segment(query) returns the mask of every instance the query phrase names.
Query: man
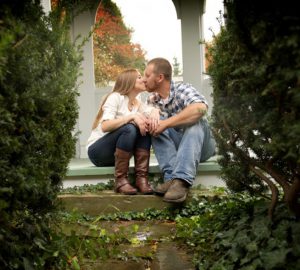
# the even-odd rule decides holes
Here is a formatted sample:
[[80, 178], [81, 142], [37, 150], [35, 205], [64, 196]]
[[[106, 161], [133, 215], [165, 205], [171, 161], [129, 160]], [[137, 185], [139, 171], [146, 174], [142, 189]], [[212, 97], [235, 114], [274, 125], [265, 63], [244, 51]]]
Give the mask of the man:
[[160, 109], [162, 114], [161, 119], [158, 124], [152, 123], [149, 127], [149, 131], [152, 136], [152, 143], [157, 160], [164, 176], [164, 183], [158, 186], [155, 191], [158, 195], [164, 195], [163, 201], [178, 203], [184, 202], [187, 196], [189, 189], [192, 185], [196, 177], [198, 164], [213, 156], [215, 152], [215, 141], [211, 134], [210, 128], [205, 117], [208, 106], [207, 102], [203, 96], [193, 87], [190, 84], [180, 83], [175, 84], [172, 80], [172, 67], [168, 60], [161, 58], [153, 58], [147, 65], [144, 74], [144, 80], [147, 90], [150, 94], [147, 101], [150, 104]]

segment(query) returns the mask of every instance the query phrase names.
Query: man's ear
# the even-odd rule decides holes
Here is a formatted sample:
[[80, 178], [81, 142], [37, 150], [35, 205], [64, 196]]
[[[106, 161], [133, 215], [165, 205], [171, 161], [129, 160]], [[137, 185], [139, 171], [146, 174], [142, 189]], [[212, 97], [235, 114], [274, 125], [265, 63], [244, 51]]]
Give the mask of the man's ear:
[[164, 74], [159, 74], [158, 77], [158, 82], [162, 82], [164, 79]]

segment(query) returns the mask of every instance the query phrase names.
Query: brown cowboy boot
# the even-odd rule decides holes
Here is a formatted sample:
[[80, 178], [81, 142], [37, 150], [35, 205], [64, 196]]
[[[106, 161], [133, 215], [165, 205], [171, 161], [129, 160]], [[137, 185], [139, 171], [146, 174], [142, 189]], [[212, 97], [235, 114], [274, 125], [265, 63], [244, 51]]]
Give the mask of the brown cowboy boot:
[[154, 192], [153, 191], [148, 182], [149, 161], [150, 159], [150, 151], [145, 149], [139, 148], [137, 149], [136, 149], [134, 153], [135, 167], [136, 182], [136, 186], [141, 193], [144, 194], [151, 194]]
[[164, 196], [163, 199], [163, 201], [167, 202], [180, 203], [184, 202], [186, 199], [189, 191], [190, 185], [185, 181], [181, 179], [173, 179], [171, 184]]
[[165, 182], [157, 185], [154, 190], [154, 191], [157, 195], [162, 196], [167, 192], [172, 183], [172, 180], [169, 180]]
[[116, 193], [120, 193], [128, 195], [133, 195], [137, 193], [137, 190], [133, 187], [131, 185], [128, 178], [129, 165], [129, 161], [131, 157], [131, 153], [117, 148], [115, 154], [115, 185], [114, 190]]

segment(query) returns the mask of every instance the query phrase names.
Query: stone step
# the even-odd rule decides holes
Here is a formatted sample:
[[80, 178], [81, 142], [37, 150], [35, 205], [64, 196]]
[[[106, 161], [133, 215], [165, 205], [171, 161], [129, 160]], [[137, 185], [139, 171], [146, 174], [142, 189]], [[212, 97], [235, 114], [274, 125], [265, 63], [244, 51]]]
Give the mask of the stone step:
[[[81, 263], [82, 269], [89, 270], [99, 269], [106, 270], [143, 270], [147, 269], [156, 270], [190, 270], [195, 269], [192, 262], [192, 255], [186, 247], [173, 241], [172, 237], [176, 232], [176, 222], [172, 221], [150, 220], [141, 221], [133, 220], [127, 221], [119, 220], [117, 221], [99, 221], [91, 223], [87, 222], [76, 222], [63, 225], [63, 230], [67, 235], [71, 235], [73, 230], [78, 235], [84, 237], [89, 237], [90, 243], [96, 240], [103, 231], [107, 235], [111, 234], [120, 239], [125, 236], [128, 242], [124, 242], [115, 246], [114, 257], [107, 260], [99, 260], [84, 259]], [[126, 256], [126, 261], [115, 258], [121, 256]], [[107, 242], [107, 248], [114, 244]]]
[[[92, 216], [114, 213], [132, 211], [141, 212], [145, 210], [150, 208], [158, 210], [162, 210], [166, 208], [173, 207], [177, 207], [178, 204], [164, 202], [162, 197], [155, 195], [128, 195], [118, 194], [110, 190], [108, 191], [97, 192], [97, 194], [88, 193], [80, 194], [62, 194], [57, 197], [62, 201], [63, 205], [67, 211], [75, 211]], [[213, 197], [215, 194], [207, 190], [197, 190], [191, 189], [188, 195], [186, 202], [192, 199], [193, 196], [209, 196]]]
[[129, 250], [129, 253], [133, 253], [134, 257], [137, 252], [139, 254], [135, 260], [130, 260], [124, 261], [115, 259], [102, 262], [92, 261], [87, 262], [83, 265], [83, 269], [88, 270], [143, 270], [147, 269], [156, 270], [194, 270], [195, 268], [192, 262], [192, 254], [190, 254], [182, 248], [176, 246], [176, 244], [172, 242], [167, 243], [163, 242], [158, 244], [157, 250], [153, 257], [153, 259], [149, 260], [138, 257], [146, 257], [152, 249], [147, 246], [142, 246], [136, 247], [139, 251], [135, 251]]

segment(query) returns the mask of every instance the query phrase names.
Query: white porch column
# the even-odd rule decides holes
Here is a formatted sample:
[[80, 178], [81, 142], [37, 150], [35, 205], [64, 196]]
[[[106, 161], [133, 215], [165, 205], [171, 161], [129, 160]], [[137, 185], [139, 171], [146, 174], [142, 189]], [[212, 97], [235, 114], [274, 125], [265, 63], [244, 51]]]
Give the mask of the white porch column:
[[51, 11], [51, 0], [41, 0], [41, 4], [46, 15], [47, 14]]
[[199, 90], [201, 90], [203, 77], [204, 65], [204, 46], [200, 44], [200, 41], [203, 40], [203, 34], [202, 17], [204, 10], [205, 0], [172, 0], [176, 8], [177, 14], [178, 19], [181, 19], [182, 37], [182, 48], [183, 70], [183, 80], [190, 83]]
[[183, 73], [183, 81], [190, 83], [202, 94], [206, 97], [209, 107], [208, 113], [211, 114], [213, 104], [213, 100], [211, 96], [212, 92], [212, 88], [210, 82], [210, 78], [204, 75], [205, 67], [205, 49], [204, 44], [200, 44], [204, 39], [202, 19], [205, 11], [206, 0], [172, 0], [177, 12], [177, 18], [181, 19], [182, 45]]
[[[95, 89], [93, 52], [93, 48], [92, 37], [90, 37], [88, 41], [86, 41], [83, 47], [83, 60], [81, 64], [81, 71], [82, 75], [78, 79], [80, 84], [79, 88], [79, 92], [80, 96], [78, 97], [79, 111], [79, 116], [77, 126], [78, 131], [80, 132], [77, 145], [76, 153], [76, 157], [84, 158], [87, 157], [86, 148], [85, 150], [86, 143], [91, 131], [91, 126], [94, 118], [96, 114], [95, 109], [94, 103], [95, 95]], [[87, 37], [92, 28], [94, 24], [95, 14], [96, 11], [87, 11], [75, 17], [72, 28], [72, 37], [74, 41], [79, 35], [80, 37], [76, 42], [78, 45], [82, 40], [82, 39]]]

